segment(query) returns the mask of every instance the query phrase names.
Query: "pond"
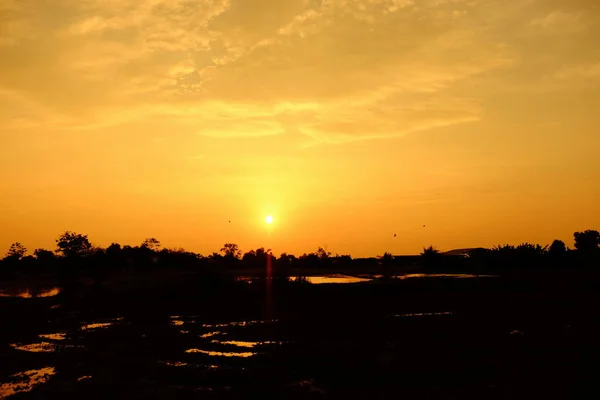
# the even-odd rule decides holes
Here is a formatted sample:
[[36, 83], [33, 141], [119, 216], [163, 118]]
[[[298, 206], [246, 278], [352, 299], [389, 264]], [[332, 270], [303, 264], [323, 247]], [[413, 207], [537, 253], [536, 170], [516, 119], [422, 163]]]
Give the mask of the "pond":
[[0, 289], [0, 297], [11, 298], [44, 298], [53, 297], [59, 294], [63, 290], [58, 287], [52, 287], [50, 288], [35, 289], [29, 288], [10, 288]]
[[[293, 281], [300, 279], [305, 279], [312, 284], [347, 284], [367, 282], [371, 281], [375, 279], [379, 279], [384, 276], [380, 274], [359, 274], [355, 275], [337, 274], [322, 274], [324, 275], [301, 276], [292, 276], [289, 278]], [[392, 275], [390, 278], [400, 279], [437, 278], [464, 279], [483, 278], [497, 278], [499, 275], [479, 274], [436, 274], [414, 273], [412, 274]], [[261, 278], [252, 276], [238, 276], [237, 281], [251, 283]]]

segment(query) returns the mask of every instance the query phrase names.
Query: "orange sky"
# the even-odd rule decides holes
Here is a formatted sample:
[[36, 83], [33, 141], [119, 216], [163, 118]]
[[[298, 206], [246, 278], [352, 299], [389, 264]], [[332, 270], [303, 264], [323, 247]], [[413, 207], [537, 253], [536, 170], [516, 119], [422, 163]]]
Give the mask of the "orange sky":
[[[112, 241], [134, 245], [153, 235], [167, 247], [181, 247], [206, 254], [219, 249], [224, 242], [237, 242], [244, 251], [262, 246], [298, 254], [324, 246], [334, 253], [369, 256], [385, 253], [411, 254], [432, 243], [441, 249], [525, 242], [548, 243], [557, 237], [572, 245], [573, 231], [600, 228], [600, 8], [595, 0], [195, 0], [58, 0], [54, 1], [4, 0], [0, 3], [0, 254], [17, 240], [29, 248], [54, 248], [54, 239], [66, 229], [88, 234], [95, 245], [106, 246]], [[269, 213], [276, 221], [269, 227], [263, 220]]]

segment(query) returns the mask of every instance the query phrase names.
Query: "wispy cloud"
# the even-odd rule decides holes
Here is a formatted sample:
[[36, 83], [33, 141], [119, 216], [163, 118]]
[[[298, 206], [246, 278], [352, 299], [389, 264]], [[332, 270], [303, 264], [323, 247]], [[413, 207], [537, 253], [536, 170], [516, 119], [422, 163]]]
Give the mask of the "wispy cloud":
[[[204, 136], [223, 137], [277, 135], [291, 129], [329, 143], [395, 136], [482, 119], [486, 103], [468, 90], [470, 84], [500, 71], [518, 67], [517, 60], [530, 56], [513, 41], [509, 29], [520, 15], [530, 11], [529, 28], [576, 33], [594, 26], [581, 10], [538, 10], [533, 1], [519, 7], [519, 13], [501, 1], [483, 2], [471, 0], [351, 0], [295, 1], [273, 4], [274, 16], [252, 14], [245, 4], [227, 0], [206, 0], [194, 2], [180, 0], [78, 1], [62, 0], [55, 3], [52, 14], [47, 6], [29, 2], [5, 2], [4, 20], [9, 19], [10, 33], [4, 27], [0, 59], [13, 60], [3, 67], [6, 72], [0, 84], [23, 99], [14, 107], [29, 110], [28, 123], [59, 129], [97, 129], [147, 118], [161, 118], [184, 130]], [[556, 77], [595, 78], [597, 64], [589, 61], [563, 67]], [[23, 126], [23, 119], [12, 118], [12, 127]], [[487, 17], [488, 8], [498, 11]]]

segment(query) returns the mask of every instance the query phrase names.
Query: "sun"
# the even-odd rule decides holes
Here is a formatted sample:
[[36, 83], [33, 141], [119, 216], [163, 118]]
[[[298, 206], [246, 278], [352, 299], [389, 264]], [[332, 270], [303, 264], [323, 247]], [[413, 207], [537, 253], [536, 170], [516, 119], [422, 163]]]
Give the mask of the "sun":
[[272, 215], [268, 215], [265, 219], [265, 222], [268, 224], [272, 224], [273, 222], [273, 217]]

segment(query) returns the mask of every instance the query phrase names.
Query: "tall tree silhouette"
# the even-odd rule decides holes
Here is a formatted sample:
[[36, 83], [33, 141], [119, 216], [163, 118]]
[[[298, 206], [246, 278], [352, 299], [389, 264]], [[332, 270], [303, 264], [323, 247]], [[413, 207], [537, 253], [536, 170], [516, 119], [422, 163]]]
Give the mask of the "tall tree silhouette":
[[552, 257], [557, 256], [561, 256], [566, 253], [567, 249], [565, 244], [563, 241], [559, 240], [554, 240], [552, 244], [550, 246], [548, 251], [549, 253]]
[[241, 259], [242, 255], [242, 253], [237, 244], [230, 243], [226, 243], [220, 250], [226, 258], [231, 259]]
[[153, 237], [145, 239], [141, 246], [149, 249], [153, 251], [157, 251], [160, 249], [161, 245], [160, 241]]
[[20, 242], [16, 242], [11, 245], [5, 257], [14, 260], [19, 260], [23, 258], [27, 252], [27, 250]]
[[583, 232], [574, 232], [575, 248], [578, 250], [584, 252], [589, 252], [598, 250], [600, 243], [600, 233], [595, 230], [587, 230]]
[[65, 231], [56, 241], [58, 249], [55, 252], [69, 258], [86, 256], [92, 251], [92, 246], [87, 237], [89, 236], [69, 231]]

